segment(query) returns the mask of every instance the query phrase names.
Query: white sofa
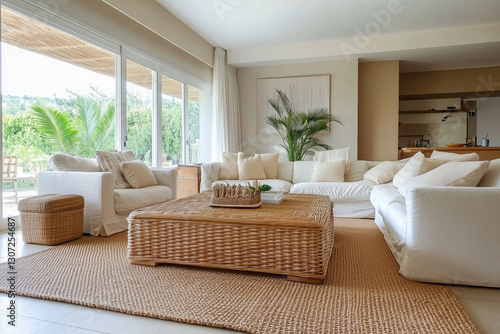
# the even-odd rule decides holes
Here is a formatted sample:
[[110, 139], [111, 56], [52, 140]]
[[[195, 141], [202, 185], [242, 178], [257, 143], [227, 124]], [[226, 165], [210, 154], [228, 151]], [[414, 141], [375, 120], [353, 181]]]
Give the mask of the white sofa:
[[[329, 196], [334, 203], [334, 216], [339, 217], [364, 218], [373, 218], [375, 213], [373, 206], [370, 201], [370, 195], [372, 188], [376, 185], [373, 181], [363, 180], [363, 176], [366, 171], [378, 164], [378, 162], [360, 161], [350, 161], [349, 173], [345, 175], [345, 182], [311, 182], [311, 177], [314, 165], [314, 161], [297, 161], [295, 162], [278, 162], [278, 175], [276, 179], [258, 179], [259, 184], [267, 184], [271, 186], [273, 190], [294, 193], [320, 194]], [[230, 184], [245, 184], [245, 182], [254, 180], [219, 180], [219, 174], [221, 166], [220, 162], [204, 163], [201, 168], [201, 191], [206, 191], [211, 190], [212, 186], [217, 183], [226, 182]]]
[[102, 172], [95, 159], [80, 158], [64, 155], [53, 155], [48, 162], [53, 171], [39, 173], [38, 180], [38, 191], [40, 195], [49, 193], [68, 194], [78, 194], [83, 196], [85, 200], [84, 215], [84, 232], [97, 236], [108, 236], [126, 230], [128, 226], [127, 217], [132, 211], [143, 207], [161, 203], [176, 198], [177, 168], [150, 168], [158, 184], [140, 188], [115, 189], [114, 175], [110, 172]]
[[394, 184], [384, 184], [375, 186], [371, 193], [371, 201], [376, 211], [375, 222], [383, 234], [388, 245], [400, 266], [400, 273], [409, 280], [440, 283], [500, 287], [500, 159], [492, 161], [477, 187], [449, 186], [421, 186], [415, 185], [406, 189], [406, 199]]

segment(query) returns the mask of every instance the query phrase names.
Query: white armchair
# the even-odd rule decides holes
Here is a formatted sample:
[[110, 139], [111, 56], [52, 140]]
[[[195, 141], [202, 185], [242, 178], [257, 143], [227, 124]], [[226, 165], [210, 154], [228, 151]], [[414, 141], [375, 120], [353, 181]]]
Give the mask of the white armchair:
[[[114, 175], [110, 172], [102, 172], [96, 171], [97, 162], [93, 159], [76, 158], [63, 155], [55, 155], [59, 157], [52, 156], [49, 162], [53, 170], [58, 168], [56, 160], [62, 156], [66, 162], [70, 161], [70, 168], [67, 163], [62, 170], [43, 172], [39, 173], [38, 182], [38, 194], [54, 193], [63, 194], [76, 194], [81, 195], [85, 198], [84, 219], [84, 232], [97, 236], [108, 236], [126, 230], [128, 226], [127, 219], [130, 212], [143, 207], [161, 203], [176, 198], [177, 169], [173, 167], [169, 168], [150, 168], [158, 184], [140, 188], [114, 189]], [[79, 167], [88, 171], [77, 171]]]

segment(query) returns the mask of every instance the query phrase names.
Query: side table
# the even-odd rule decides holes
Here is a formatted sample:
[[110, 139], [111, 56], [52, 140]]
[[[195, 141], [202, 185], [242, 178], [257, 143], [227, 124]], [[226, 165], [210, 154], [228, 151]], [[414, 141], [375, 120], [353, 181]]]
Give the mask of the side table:
[[189, 196], [196, 194], [200, 192], [201, 172], [201, 164], [191, 164], [187, 165], [178, 165], [177, 168], [178, 172], [177, 187], [177, 198], [181, 198]]

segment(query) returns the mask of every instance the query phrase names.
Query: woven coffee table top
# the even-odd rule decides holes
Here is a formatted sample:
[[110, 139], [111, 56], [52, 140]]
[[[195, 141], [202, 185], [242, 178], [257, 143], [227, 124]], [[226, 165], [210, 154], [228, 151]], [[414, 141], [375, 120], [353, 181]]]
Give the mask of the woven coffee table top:
[[286, 194], [282, 204], [263, 204], [258, 208], [223, 208], [210, 206], [211, 192], [204, 192], [199, 194], [136, 210], [129, 215], [129, 221], [135, 219], [143, 220], [148, 219], [162, 220], [167, 219], [184, 220], [192, 222], [199, 221], [215, 223], [226, 223], [230, 222], [234, 225], [267, 225], [271, 224], [275, 225], [315, 228], [322, 228], [326, 224], [331, 224], [331, 217], [332, 203], [329, 197], [321, 195]]

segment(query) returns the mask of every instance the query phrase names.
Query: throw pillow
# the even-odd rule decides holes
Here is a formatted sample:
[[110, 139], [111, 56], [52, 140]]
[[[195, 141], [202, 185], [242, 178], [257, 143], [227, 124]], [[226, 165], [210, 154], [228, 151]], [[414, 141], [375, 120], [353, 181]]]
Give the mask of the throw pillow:
[[383, 161], [376, 166], [372, 168], [365, 173], [363, 177], [364, 180], [368, 180], [373, 182], [377, 184], [383, 184], [391, 181], [398, 172], [403, 168], [406, 163], [397, 161]]
[[231, 180], [238, 179], [238, 162], [237, 164], [238, 154], [236, 153], [222, 153], [222, 159], [221, 166], [218, 179], [221, 180]]
[[345, 160], [338, 161], [314, 162], [313, 171], [311, 177], [311, 182], [343, 182], [344, 180], [345, 164]]
[[367, 171], [369, 167], [368, 161], [361, 160], [363, 161], [352, 161], [349, 163], [350, 167], [349, 173], [346, 172], [344, 176], [344, 180], [347, 182], [354, 182], [359, 181], [363, 179], [363, 176]]
[[398, 188], [401, 194], [406, 197], [406, 192], [409, 188], [419, 186], [454, 186], [473, 187], [477, 186], [483, 176], [486, 172], [490, 163], [489, 161], [469, 161], [467, 162], [449, 162], [437, 167], [431, 171], [415, 177], [408, 181]]
[[105, 151], [96, 151], [95, 154], [96, 154], [97, 162], [99, 166], [103, 172], [112, 172], [114, 179], [115, 188], [118, 189], [131, 188], [130, 184], [126, 181], [120, 169], [120, 164], [125, 161], [131, 161], [136, 159], [132, 151], [119, 152]]
[[48, 164], [53, 171], [70, 171], [93, 172], [102, 172], [97, 163], [96, 159], [90, 158], [85, 158], [73, 156], [65, 154], [54, 154], [50, 156]]
[[346, 147], [346, 148], [330, 150], [326, 151], [318, 151], [316, 152], [312, 160], [316, 162], [333, 161], [345, 160], [346, 162], [345, 174], [349, 174], [350, 170], [350, 151], [351, 147]]
[[238, 153], [237, 161], [239, 176], [239, 180], [246, 180], [265, 179], [266, 176], [260, 157], [251, 157], [245, 158], [243, 151]]
[[480, 187], [500, 187], [500, 159], [490, 160], [490, 164], [488, 169], [478, 185]]
[[397, 172], [393, 179], [393, 184], [398, 188], [404, 183], [412, 178], [425, 173], [447, 162], [443, 160], [426, 158], [422, 152], [418, 152], [407, 162], [403, 168]]
[[477, 153], [459, 154], [447, 152], [437, 151], [435, 149], [429, 158], [438, 159], [449, 161], [478, 161], [479, 157]]
[[266, 179], [275, 179], [277, 178], [278, 170], [278, 160], [279, 156], [278, 152], [273, 154], [258, 154], [254, 155], [260, 157], [265, 173], [266, 177]]
[[139, 160], [134, 161], [125, 161], [120, 164], [120, 168], [123, 175], [127, 182], [134, 188], [141, 188], [153, 185], [157, 185], [157, 181], [153, 174], [147, 165], [143, 162]]

